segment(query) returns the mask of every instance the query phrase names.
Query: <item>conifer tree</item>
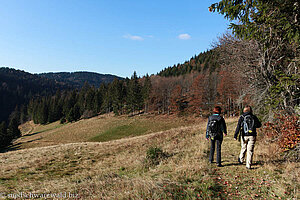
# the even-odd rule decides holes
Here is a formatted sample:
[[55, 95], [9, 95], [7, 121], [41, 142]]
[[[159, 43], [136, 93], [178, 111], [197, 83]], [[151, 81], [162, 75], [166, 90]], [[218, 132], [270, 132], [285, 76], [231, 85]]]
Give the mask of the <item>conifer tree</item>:
[[145, 109], [146, 114], [148, 112], [149, 102], [149, 98], [152, 86], [151, 81], [151, 80], [148, 74], [146, 74], [143, 87], [142, 88], [143, 101]]
[[143, 102], [142, 101], [141, 86], [139, 83], [137, 75], [135, 71], [131, 78], [129, 82], [128, 88], [127, 101], [129, 107], [129, 111], [133, 112], [134, 113], [135, 111], [140, 109]]
[[108, 89], [111, 87], [107, 86], [104, 86], [106, 87], [103, 87], [101, 91], [102, 91], [103, 95], [102, 94], [103, 99], [102, 108], [101, 107], [102, 113], [110, 113], [111, 111], [112, 100], [111, 99], [111, 91]]
[[20, 123], [22, 124], [26, 122], [28, 120], [28, 116], [27, 107], [26, 105], [22, 105], [20, 109]]
[[18, 119], [14, 118], [12, 118], [9, 123], [7, 131], [8, 138], [11, 140], [17, 138], [21, 136], [21, 133], [18, 127], [19, 123], [18, 125]]
[[119, 112], [121, 108], [122, 102], [122, 84], [119, 80], [115, 79], [114, 80], [110, 85], [109, 89], [111, 93], [111, 95], [113, 111], [116, 115], [119, 115]]
[[105, 89], [105, 85], [103, 82], [97, 90], [95, 96], [95, 100], [94, 104], [96, 105], [94, 105], [96, 112], [97, 113], [101, 112], [101, 108], [103, 103], [103, 100], [105, 92], [104, 93]]
[[0, 147], [2, 147], [7, 146], [8, 142], [8, 138], [9, 140], [7, 133], [7, 129], [5, 121], [4, 121], [0, 123]]
[[62, 115], [62, 111], [63, 107], [62, 98], [61, 91], [59, 90], [57, 90], [56, 94], [53, 100], [54, 102], [53, 101], [52, 106], [54, 106], [53, 110], [55, 122], [56, 121], [58, 120], [61, 119]]
[[73, 108], [76, 103], [77, 99], [77, 92], [78, 91], [74, 90], [73, 91], [68, 93], [64, 101], [63, 112], [65, 116], [67, 116], [72, 108]]
[[41, 101], [38, 111], [38, 117], [39, 123], [44, 124], [46, 124], [48, 122], [49, 112], [48, 101], [45, 97], [42, 99], [42, 103]]
[[86, 94], [85, 103], [86, 107], [85, 108], [90, 111], [94, 111], [95, 110], [94, 107], [95, 103], [94, 105], [95, 99], [95, 88], [93, 87], [91, 87], [87, 90]]
[[57, 120], [56, 111], [56, 106], [57, 108], [56, 101], [52, 99], [51, 100], [49, 103], [49, 104], [48, 120], [46, 120], [50, 123], [51, 123]]

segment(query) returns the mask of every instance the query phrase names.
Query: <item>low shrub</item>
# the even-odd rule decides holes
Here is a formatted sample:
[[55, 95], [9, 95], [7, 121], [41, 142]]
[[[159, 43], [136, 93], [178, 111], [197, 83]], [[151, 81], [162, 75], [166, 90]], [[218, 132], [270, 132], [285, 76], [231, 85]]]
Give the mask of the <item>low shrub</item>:
[[277, 116], [276, 114], [274, 121], [265, 123], [264, 134], [267, 140], [271, 142], [276, 142], [279, 146], [281, 148], [281, 152], [284, 152], [284, 155], [291, 155], [295, 154], [290, 152], [295, 151], [299, 153], [300, 131], [300, 122], [299, 117], [295, 115], [279, 114]]
[[168, 157], [168, 154], [165, 152], [159, 147], [151, 147], [147, 150], [146, 157], [146, 164], [150, 166], [154, 166], [159, 164], [160, 162]]

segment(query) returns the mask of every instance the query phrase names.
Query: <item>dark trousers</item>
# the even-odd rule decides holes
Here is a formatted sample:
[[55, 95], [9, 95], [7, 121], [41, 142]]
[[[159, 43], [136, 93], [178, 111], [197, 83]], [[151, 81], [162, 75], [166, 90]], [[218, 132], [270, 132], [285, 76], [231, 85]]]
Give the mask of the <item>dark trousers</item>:
[[[211, 145], [209, 159], [210, 162], [213, 162], [214, 158], [214, 156], [215, 148], [216, 148], [217, 153], [216, 154], [216, 163], [221, 164], [221, 146], [223, 138], [222, 136], [218, 136], [220, 137], [215, 137], [214, 140], [211, 140]], [[216, 147], [214, 146], [218, 146]]]

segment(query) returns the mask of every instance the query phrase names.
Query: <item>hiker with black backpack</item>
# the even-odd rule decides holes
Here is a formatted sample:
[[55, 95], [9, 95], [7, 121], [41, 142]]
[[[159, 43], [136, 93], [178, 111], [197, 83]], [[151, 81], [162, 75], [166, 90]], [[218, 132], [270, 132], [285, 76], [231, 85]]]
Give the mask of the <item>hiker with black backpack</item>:
[[223, 132], [225, 136], [227, 135], [227, 131], [226, 124], [224, 118], [220, 115], [222, 110], [220, 106], [216, 106], [213, 110], [214, 115], [209, 116], [207, 125], [206, 134], [206, 139], [211, 141], [211, 145], [209, 157], [209, 162], [212, 163], [214, 159], [214, 155], [215, 147], [217, 144], [216, 151], [217, 151], [216, 156], [216, 162], [218, 167], [222, 167], [221, 162], [221, 146], [223, 139]]
[[260, 128], [261, 127], [261, 123], [255, 115], [253, 115], [251, 106], [246, 105], [243, 111], [243, 112], [238, 121], [237, 127], [234, 135], [234, 139], [237, 140], [239, 134], [240, 134], [241, 140], [241, 151], [239, 156], [238, 159], [239, 164], [243, 164], [245, 157], [246, 151], [247, 153], [246, 166], [247, 169], [252, 169], [251, 167], [253, 156], [254, 149], [254, 145], [256, 141], [257, 131], [256, 133], [256, 128]]

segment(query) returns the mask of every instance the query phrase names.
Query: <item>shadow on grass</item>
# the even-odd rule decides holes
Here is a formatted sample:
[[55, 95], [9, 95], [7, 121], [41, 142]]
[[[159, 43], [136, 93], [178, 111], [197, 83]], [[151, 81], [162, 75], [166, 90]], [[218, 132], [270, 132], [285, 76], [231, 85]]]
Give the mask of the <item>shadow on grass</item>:
[[[16, 151], [21, 149], [21, 144], [24, 142], [18, 142], [18, 143], [10, 145], [10, 146], [3, 148], [0, 149], [0, 153], [4, 153], [12, 151]], [[33, 140], [27, 141], [24, 143], [29, 143], [37, 141], [42, 139], [43, 138], [38, 138]]]
[[[235, 162], [231, 163], [223, 164], [224, 167], [229, 166], [245, 166], [245, 162], [244, 164], [241, 164], [237, 162]], [[255, 169], [260, 168], [258, 167], [264, 165], [264, 162], [262, 161], [257, 161], [253, 163], [252, 166], [258, 166], [252, 169]]]
[[229, 166], [238, 166], [242, 164], [236, 163], [229, 163], [227, 164], [223, 164], [224, 167]]
[[[212, 181], [212, 185], [209, 187], [208, 188], [210, 195], [209, 194], [209, 199], [228, 199], [228, 195], [225, 192], [225, 188], [222, 182], [223, 181], [220, 177], [219, 170], [218, 170], [219, 168], [215, 166], [216, 167], [212, 167], [209, 174], [210, 174], [210, 178]], [[222, 166], [225, 167], [225, 165]]]
[[46, 130], [42, 131], [41, 131], [29, 134], [24, 135], [21, 137], [27, 137], [35, 135], [41, 133], [46, 132]]

